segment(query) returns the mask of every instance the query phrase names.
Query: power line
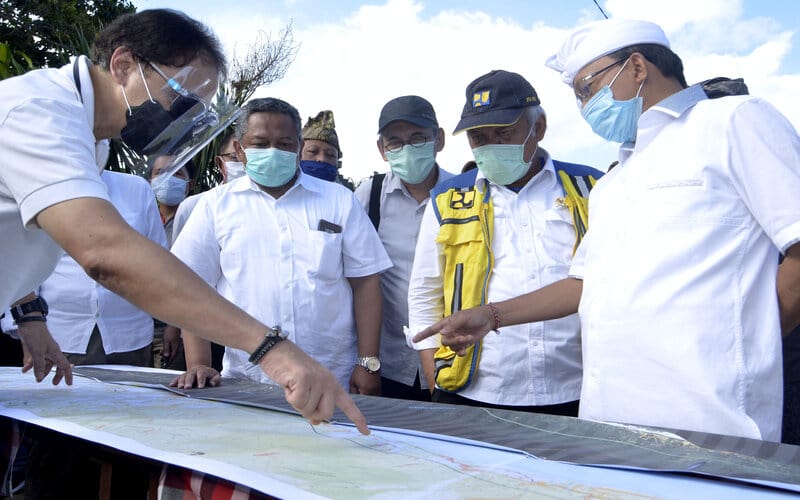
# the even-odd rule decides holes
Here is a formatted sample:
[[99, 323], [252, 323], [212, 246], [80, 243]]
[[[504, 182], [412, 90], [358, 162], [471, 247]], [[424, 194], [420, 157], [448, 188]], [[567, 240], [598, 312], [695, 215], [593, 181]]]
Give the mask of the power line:
[[607, 19], [608, 19], [608, 15], [607, 15], [599, 4], [597, 0], [593, 0], [594, 3], [600, 11], [603, 16]]

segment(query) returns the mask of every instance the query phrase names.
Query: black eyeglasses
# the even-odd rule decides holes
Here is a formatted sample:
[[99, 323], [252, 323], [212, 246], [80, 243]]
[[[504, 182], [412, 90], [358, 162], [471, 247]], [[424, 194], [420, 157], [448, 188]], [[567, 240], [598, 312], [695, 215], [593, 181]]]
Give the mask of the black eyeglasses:
[[436, 139], [425, 136], [412, 136], [408, 141], [392, 140], [384, 144], [385, 149], [390, 152], [398, 152], [406, 145], [410, 145], [417, 148], [421, 148], [422, 147], [429, 142], [430, 142]]
[[572, 87], [576, 96], [581, 101], [586, 101], [590, 96], [590, 86], [592, 80], [613, 67], [625, 62], [625, 60], [618, 60], [601, 69], [582, 78]]
[[238, 157], [236, 152], [231, 152], [227, 153], [221, 153], [217, 156], [222, 157], [224, 161], [238, 161]]

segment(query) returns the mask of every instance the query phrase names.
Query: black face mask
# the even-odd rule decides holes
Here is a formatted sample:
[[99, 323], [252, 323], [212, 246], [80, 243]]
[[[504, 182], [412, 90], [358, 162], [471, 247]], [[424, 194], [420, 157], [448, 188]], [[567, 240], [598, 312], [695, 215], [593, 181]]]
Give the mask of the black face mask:
[[[130, 107], [125, 126], [121, 131], [121, 139], [133, 150], [141, 155], [155, 154], [158, 144], [148, 149], [147, 147], [155, 139], [174, 121], [200, 102], [197, 98], [179, 96], [172, 104], [169, 110], [165, 110], [159, 103], [148, 99], [143, 104]], [[174, 151], [158, 151], [163, 154], [169, 154]]]

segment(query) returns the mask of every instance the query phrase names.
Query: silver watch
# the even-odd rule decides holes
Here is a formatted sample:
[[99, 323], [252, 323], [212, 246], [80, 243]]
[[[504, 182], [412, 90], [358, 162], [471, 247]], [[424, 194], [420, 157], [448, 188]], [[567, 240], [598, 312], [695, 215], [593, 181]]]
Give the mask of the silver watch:
[[359, 357], [356, 364], [362, 367], [372, 374], [377, 373], [381, 367], [381, 363], [379, 358], [375, 356], [368, 356], [364, 357]]

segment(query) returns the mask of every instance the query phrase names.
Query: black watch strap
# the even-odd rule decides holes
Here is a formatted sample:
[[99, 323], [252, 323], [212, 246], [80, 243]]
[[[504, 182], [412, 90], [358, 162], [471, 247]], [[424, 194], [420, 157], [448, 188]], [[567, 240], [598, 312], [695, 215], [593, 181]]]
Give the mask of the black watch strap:
[[46, 317], [49, 311], [46, 301], [41, 297], [37, 297], [34, 299], [25, 303], [13, 306], [10, 308], [12, 317], [16, 322], [24, 316], [32, 312], [39, 312]]

